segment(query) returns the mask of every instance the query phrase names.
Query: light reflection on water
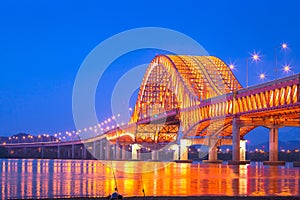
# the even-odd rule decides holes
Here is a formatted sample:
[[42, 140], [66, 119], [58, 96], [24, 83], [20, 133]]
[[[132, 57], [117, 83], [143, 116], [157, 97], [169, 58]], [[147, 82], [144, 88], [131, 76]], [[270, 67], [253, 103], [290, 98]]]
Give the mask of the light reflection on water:
[[[122, 171], [115, 171], [116, 175], [119, 192], [126, 196], [142, 196], [142, 188], [145, 188], [146, 195], [153, 196], [158, 196], [162, 195], [166, 196], [179, 195], [183, 196], [192, 195], [249, 195], [253, 196], [272, 195], [300, 195], [300, 168], [293, 168], [290, 163], [283, 167], [271, 167], [264, 166], [260, 163], [251, 163], [251, 165], [232, 166], [225, 164], [220, 165], [216, 164], [198, 164], [143, 162], [112, 162], [113, 166], [118, 165], [118, 169], [127, 169]], [[112, 192], [115, 186], [113, 175], [111, 168], [111, 161], [106, 165], [99, 161], [85, 160], [52, 160], [12, 159], [0, 160], [0, 190], [2, 199], [13, 198], [50, 197], [77, 196], [106, 196]], [[131, 173], [129, 172], [139, 171], [147, 167], [147, 173]], [[149, 169], [158, 169], [153, 171], [149, 171]]]

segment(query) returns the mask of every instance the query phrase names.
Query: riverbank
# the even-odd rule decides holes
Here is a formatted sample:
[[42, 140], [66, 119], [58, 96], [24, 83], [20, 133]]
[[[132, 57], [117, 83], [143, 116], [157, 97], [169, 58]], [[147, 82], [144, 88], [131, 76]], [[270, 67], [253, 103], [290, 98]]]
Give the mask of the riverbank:
[[[246, 196], [248, 197], [240, 196], [162, 196], [153, 196], [151, 197], [124, 197], [124, 200], [300, 200], [300, 196]], [[95, 199], [102, 200], [107, 200], [107, 198], [103, 197], [96, 198], [86, 197], [84, 198], [59, 198], [60, 199], [70, 200], [74, 199], [75, 200], [79, 200], [83, 199], [86, 200], [90, 199], [91, 200]], [[51, 200], [53, 199], [51, 198], [45, 199], [47, 200]], [[56, 198], [52, 198], [55, 199], [58, 199]]]
[[221, 200], [298, 200], [300, 199], [300, 195], [299, 197], [284, 197], [270, 196], [264, 197], [260, 196], [256, 197], [244, 197], [234, 196], [230, 197], [226, 196], [191, 196], [189, 197], [145, 197], [147, 198], [139, 197], [131, 197], [125, 198], [123, 199], [138, 200], [182, 200], [180, 199], [185, 200]]

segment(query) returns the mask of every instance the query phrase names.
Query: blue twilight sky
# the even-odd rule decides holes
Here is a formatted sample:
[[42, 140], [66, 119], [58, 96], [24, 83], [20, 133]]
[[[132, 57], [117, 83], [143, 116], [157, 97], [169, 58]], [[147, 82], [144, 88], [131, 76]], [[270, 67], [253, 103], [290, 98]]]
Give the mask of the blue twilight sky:
[[[201, 44], [211, 55], [216, 55], [228, 63], [234, 62], [236, 66], [234, 72], [241, 83], [245, 86], [245, 60], [254, 50], [261, 53], [261, 62], [249, 64], [249, 85], [260, 83], [259, 73], [265, 72], [268, 80], [274, 79], [274, 48], [279, 46], [283, 42], [287, 42], [290, 48], [286, 51], [278, 50], [278, 64], [280, 68], [285, 64], [290, 64], [292, 68], [291, 74], [300, 72], [300, 18], [300, 1], [282, 1], [278, 0], [266, 1], [257, 0], [245, 1], [231, 1], [227, 0], [209, 1], [75, 1], [30, 1], [21, 1], [11, 0], [0, 3], [0, 124], [0, 135], [10, 135], [20, 132], [25, 132], [35, 134], [46, 133], [53, 134], [59, 131], [75, 130], [72, 114], [72, 91], [75, 78], [81, 64], [90, 51], [102, 41], [115, 34], [129, 29], [141, 27], [162, 27], [179, 31], [191, 37]], [[160, 51], [150, 50], [133, 52], [117, 60], [106, 72], [103, 81], [99, 83], [96, 97], [96, 101], [106, 95], [111, 96], [111, 90], [116, 80], [134, 65], [141, 63], [149, 62]], [[261, 128], [247, 135], [248, 139], [253, 143], [268, 140], [268, 130]], [[280, 138], [286, 140], [300, 136], [299, 128], [285, 128], [280, 131]], [[96, 105], [99, 121], [111, 115], [108, 104]], [[280, 69], [279, 77], [288, 75]]]

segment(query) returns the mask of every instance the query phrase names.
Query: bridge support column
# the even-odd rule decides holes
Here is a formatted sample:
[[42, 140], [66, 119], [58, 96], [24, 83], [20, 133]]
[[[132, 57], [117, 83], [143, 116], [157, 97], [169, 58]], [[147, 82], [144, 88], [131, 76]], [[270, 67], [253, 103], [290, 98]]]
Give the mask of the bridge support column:
[[138, 151], [140, 148], [141, 147], [137, 144], [134, 144], [130, 147], [132, 147], [132, 160], [139, 160], [140, 158], [139, 154], [138, 156]]
[[95, 158], [97, 158], [96, 152], [97, 154], [96, 147], [97, 145], [95, 144], [97, 144], [95, 140], [93, 143], [93, 155], [91, 155]]
[[67, 149], [67, 157], [69, 160], [72, 156], [72, 150], [68, 148]]
[[25, 158], [26, 157], [28, 157], [27, 152], [27, 148], [25, 146], [24, 151]]
[[[87, 159], [87, 149], [85, 145], [83, 145], [82, 150], [82, 159]], [[87, 145], [87, 144], [86, 143], [86, 145]]]
[[61, 148], [59, 144], [57, 147], [57, 159], [60, 159], [61, 158], [61, 154], [60, 149]]
[[222, 163], [222, 160], [218, 160], [217, 157], [217, 146], [218, 138], [214, 137], [210, 137], [209, 140], [209, 149], [208, 160], [203, 160], [203, 163]]
[[180, 160], [188, 160], [188, 150], [189, 146], [193, 145], [192, 144], [192, 141], [189, 139], [180, 139]]
[[126, 156], [127, 152], [126, 149], [126, 145], [122, 145], [122, 160], [126, 160]]
[[242, 161], [246, 161], [246, 140], [240, 140], [240, 160]]
[[99, 157], [98, 155], [97, 159], [102, 160], [103, 158], [103, 153], [104, 149], [103, 148], [103, 143], [101, 139], [99, 142]]
[[[228, 161], [228, 164], [237, 165], [244, 164], [248, 164], [251, 162], [247, 160], [242, 160], [240, 159], [245, 157], [243, 156], [241, 156], [241, 147], [240, 130], [241, 124], [238, 117], [234, 117], [232, 123], [232, 161]], [[242, 152], [245, 152], [245, 150], [242, 150]], [[244, 145], [243, 143], [243, 145], [242, 148]]]
[[268, 161], [263, 162], [263, 164], [268, 165], [285, 165], [285, 162], [283, 161], [278, 161], [278, 128], [277, 126], [273, 126], [270, 128], [269, 135], [269, 161]]
[[42, 145], [41, 150], [41, 157], [43, 160], [44, 156], [44, 147]]
[[232, 147], [232, 160], [236, 162], [239, 162], [240, 160], [240, 126], [237, 118], [234, 118], [232, 124], [232, 135], [233, 139], [232, 144], [233, 142]]
[[244, 164], [248, 164], [251, 162], [249, 161], [243, 161], [241, 160], [240, 137], [240, 129], [241, 125], [238, 117], [234, 117], [232, 123], [232, 160], [227, 162], [229, 163], [227, 164], [237, 165]]
[[110, 160], [111, 159], [110, 156], [110, 149], [111, 151], [110, 142], [108, 141], [106, 141], [105, 152], [105, 158], [106, 160]]
[[121, 147], [120, 146], [116, 144], [115, 147], [115, 158], [116, 160], [120, 160], [121, 158]]
[[177, 144], [173, 144], [171, 148], [173, 151], [173, 160], [179, 160], [179, 150], [180, 146]]
[[155, 150], [151, 151], [151, 159], [154, 161], [158, 161], [159, 159], [159, 151], [158, 150]]
[[76, 145], [72, 144], [71, 149], [71, 158], [74, 159], [75, 157], [75, 146]]

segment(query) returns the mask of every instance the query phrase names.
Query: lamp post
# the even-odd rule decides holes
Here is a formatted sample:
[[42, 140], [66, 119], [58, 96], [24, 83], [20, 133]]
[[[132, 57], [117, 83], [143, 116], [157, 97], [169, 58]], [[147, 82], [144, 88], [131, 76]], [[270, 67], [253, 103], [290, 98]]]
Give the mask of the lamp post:
[[[275, 66], [275, 81], [278, 77], [277, 78], [278, 69], [278, 61], [277, 54], [277, 50], [279, 46], [275, 46], [274, 49]], [[286, 50], [288, 47], [287, 43], [283, 42], [285, 43], [282, 43], [280, 47], [282, 50]], [[286, 71], [285, 68], [284, 70]]]
[[[248, 89], [248, 76], [249, 68], [248, 70], [249, 66], [249, 57], [247, 57], [246, 60], [246, 86]], [[260, 60], [260, 55], [258, 53], [254, 52], [255, 53], [251, 54], [251, 57], [252, 61], [258, 62], [256, 61]]]
[[259, 78], [263, 81], [266, 77], [267, 76], [263, 73], [262, 72], [259, 76]]
[[[290, 65], [287, 64], [283, 66], [283, 69], [285, 73], [289, 73], [291, 70], [291, 69]], [[294, 74], [294, 73], [293, 72], [293, 74]]]

